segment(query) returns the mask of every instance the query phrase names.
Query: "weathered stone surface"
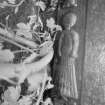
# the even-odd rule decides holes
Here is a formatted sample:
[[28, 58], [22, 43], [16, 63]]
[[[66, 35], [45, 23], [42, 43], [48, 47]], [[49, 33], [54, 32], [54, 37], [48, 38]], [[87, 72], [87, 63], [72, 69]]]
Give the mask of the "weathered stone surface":
[[83, 88], [82, 101], [82, 105], [105, 105], [105, 0], [88, 0], [88, 10], [87, 19], [86, 36], [86, 50], [85, 61], [84, 82]]

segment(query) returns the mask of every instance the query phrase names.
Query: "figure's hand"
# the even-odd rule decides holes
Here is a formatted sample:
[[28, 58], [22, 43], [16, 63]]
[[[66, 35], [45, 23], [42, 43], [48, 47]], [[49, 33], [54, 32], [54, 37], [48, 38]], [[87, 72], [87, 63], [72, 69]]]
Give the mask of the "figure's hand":
[[77, 58], [78, 56], [78, 54], [74, 52], [73, 51], [72, 57]]
[[70, 60], [70, 64], [74, 64], [75, 62], [75, 57], [71, 57]]
[[59, 57], [61, 57], [61, 54], [62, 56], [60, 49], [59, 51]]

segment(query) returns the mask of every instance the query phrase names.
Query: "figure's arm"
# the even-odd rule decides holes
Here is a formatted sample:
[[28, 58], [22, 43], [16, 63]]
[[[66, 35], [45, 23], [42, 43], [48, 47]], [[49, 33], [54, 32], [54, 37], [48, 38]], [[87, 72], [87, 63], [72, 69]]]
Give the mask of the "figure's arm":
[[58, 49], [58, 53], [60, 57], [62, 55], [61, 50], [61, 46], [62, 48], [64, 34], [62, 33], [60, 38], [59, 40]]
[[73, 57], [77, 58], [78, 56], [79, 43], [79, 34], [77, 32], [73, 31], [72, 30], [73, 35], [72, 33], [73, 37], [73, 43], [72, 56]]

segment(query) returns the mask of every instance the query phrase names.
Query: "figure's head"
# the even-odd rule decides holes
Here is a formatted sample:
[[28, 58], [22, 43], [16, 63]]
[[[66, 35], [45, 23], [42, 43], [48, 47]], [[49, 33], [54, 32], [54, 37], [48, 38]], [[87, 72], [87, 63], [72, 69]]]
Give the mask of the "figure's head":
[[65, 0], [65, 2], [64, 7], [68, 7], [75, 6], [77, 7], [77, 0]]
[[72, 27], [76, 24], [77, 18], [76, 14], [72, 13], [70, 13], [66, 14], [63, 18], [63, 24], [64, 28]]

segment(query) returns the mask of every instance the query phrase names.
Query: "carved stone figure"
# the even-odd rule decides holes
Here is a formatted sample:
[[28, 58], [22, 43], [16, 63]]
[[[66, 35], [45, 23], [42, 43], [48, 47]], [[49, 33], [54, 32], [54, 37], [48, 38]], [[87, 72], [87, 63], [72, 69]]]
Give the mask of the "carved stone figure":
[[[63, 21], [62, 24], [64, 29], [61, 34], [59, 41], [58, 48], [58, 54], [57, 61], [54, 65], [54, 73], [53, 77], [55, 88], [55, 89], [58, 93], [59, 96], [62, 97], [63, 100], [65, 100], [65, 102], [70, 102], [71, 99], [77, 99], [78, 97], [77, 87], [75, 71], [75, 61], [78, 56], [79, 39], [79, 37], [78, 33], [74, 30], [71, 28], [76, 24], [77, 16], [73, 13], [69, 13], [67, 14], [63, 17]], [[59, 105], [58, 103], [57, 105]]]

